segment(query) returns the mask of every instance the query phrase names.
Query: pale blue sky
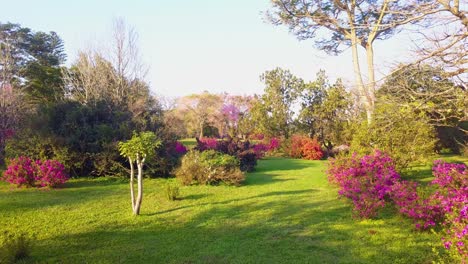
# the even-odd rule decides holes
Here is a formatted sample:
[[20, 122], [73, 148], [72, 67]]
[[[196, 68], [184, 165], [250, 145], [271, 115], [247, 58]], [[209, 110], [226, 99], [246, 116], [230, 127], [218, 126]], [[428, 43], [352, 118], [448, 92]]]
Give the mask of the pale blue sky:
[[[0, 8], [0, 22], [14, 22], [37, 31], [56, 31], [64, 40], [69, 63], [73, 62], [79, 49], [86, 49], [92, 43], [104, 43], [108, 40], [113, 18], [122, 17], [138, 31], [140, 37], [139, 44], [145, 63], [151, 68], [147, 78], [154, 93], [172, 97], [201, 92], [205, 90], [216, 93], [225, 91], [234, 94], [245, 94], [262, 93], [263, 85], [259, 79], [260, 74], [277, 66], [289, 69], [298, 76], [308, 80], [313, 79], [318, 69], [324, 69], [332, 79], [342, 77], [349, 86], [354, 83], [350, 53], [346, 52], [339, 56], [329, 56], [322, 52], [314, 49], [312, 40], [300, 42], [283, 27], [276, 27], [265, 22], [263, 12], [269, 8], [269, 0], [172, 0], [94, 1], [90, 0], [74, 1], [47, 0], [37, 1], [3, 1]], [[376, 44], [376, 63], [378, 70], [384, 72], [397, 61], [407, 60], [410, 47], [407, 35]]]

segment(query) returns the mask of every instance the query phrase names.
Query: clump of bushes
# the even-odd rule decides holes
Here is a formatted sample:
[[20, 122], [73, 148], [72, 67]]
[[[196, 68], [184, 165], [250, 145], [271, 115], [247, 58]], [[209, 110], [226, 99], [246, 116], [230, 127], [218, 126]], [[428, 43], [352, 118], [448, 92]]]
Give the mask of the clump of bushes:
[[404, 181], [396, 171], [394, 161], [386, 154], [380, 151], [375, 151], [372, 155], [359, 156], [355, 154], [350, 157], [342, 157], [330, 160], [327, 172], [329, 181], [339, 187], [339, 194], [352, 200], [354, 206], [353, 211], [359, 216], [365, 218], [373, 217], [388, 203], [394, 203], [399, 213], [413, 219], [417, 229], [426, 229], [441, 224], [444, 236], [443, 241], [444, 247], [450, 250], [451, 255], [459, 260], [468, 259], [468, 210], [468, 187], [467, 166], [463, 164], [454, 164], [436, 160], [432, 169], [435, 179], [430, 183], [435, 190], [424, 197], [420, 195], [417, 183], [410, 181]]
[[24, 233], [18, 233], [18, 234], [7, 232], [9, 231], [4, 231], [0, 238], [0, 263], [16, 263], [29, 257], [31, 253], [32, 248], [34, 239]]
[[27, 157], [21, 156], [15, 159], [11, 159], [6, 170], [3, 174], [2, 180], [6, 181], [19, 187], [23, 186], [28, 187], [46, 187], [55, 188], [65, 183], [69, 177], [65, 172], [65, 168], [60, 162], [53, 160], [48, 160], [42, 161], [40, 160], [34, 161]]
[[239, 167], [241, 171], [245, 171], [249, 172], [254, 170], [257, 163], [258, 156], [263, 156], [263, 153], [256, 153], [253, 145], [251, 145], [249, 141], [242, 141], [235, 139], [229, 138], [229, 139], [217, 141], [218, 140], [213, 141], [212, 139], [208, 140], [197, 139], [197, 145], [194, 149], [200, 151], [214, 150], [217, 152], [229, 155], [235, 157], [239, 160]]
[[222, 183], [229, 185], [239, 185], [244, 181], [245, 177], [244, 173], [239, 169], [239, 160], [235, 157], [211, 150], [201, 152], [197, 151], [189, 151], [182, 159], [181, 166], [176, 171], [176, 176], [183, 185], [202, 184], [216, 185]]
[[324, 155], [322, 150], [320, 144], [316, 138], [312, 138], [302, 135], [293, 135], [290, 140], [285, 146], [285, 151], [288, 156], [294, 158], [299, 158], [311, 160], [320, 160]]

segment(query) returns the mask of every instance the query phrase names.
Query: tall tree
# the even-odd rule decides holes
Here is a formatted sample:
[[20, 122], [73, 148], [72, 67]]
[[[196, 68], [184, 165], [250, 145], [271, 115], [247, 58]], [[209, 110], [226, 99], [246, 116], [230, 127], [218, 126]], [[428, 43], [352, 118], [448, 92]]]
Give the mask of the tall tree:
[[222, 100], [220, 95], [212, 94], [206, 91], [200, 94], [194, 94], [181, 98], [179, 102], [179, 111], [183, 112], [185, 116], [185, 120], [188, 127], [193, 131], [197, 131], [197, 133], [200, 138], [204, 137], [204, 129], [208, 126], [214, 124], [214, 120], [218, 118], [221, 112]]
[[342, 82], [338, 79], [334, 84], [330, 84], [324, 70], [317, 73], [316, 80], [305, 85], [301, 93], [301, 109], [299, 113], [299, 122], [308, 132], [312, 136], [319, 138], [321, 142], [326, 148], [331, 149], [334, 144], [344, 143], [344, 129], [350, 118], [351, 96], [346, 90]]
[[[360, 93], [361, 101], [364, 105], [369, 123], [372, 119], [372, 113], [374, 108], [376, 84], [374, 61], [374, 42], [379, 39], [387, 39], [400, 30], [402, 26], [420, 21], [428, 14], [438, 12], [436, 4], [428, 0], [400, 1], [384, 0], [370, 1], [348, 0], [271, 0], [273, 7], [268, 16], [275, 25], [285, 24], [300, 39], [308, 39], [313, 38], [317, 39], [315, 43], [318, 48], [330, 54], [337, 54], [343, 51], [343, 48], [351, 47], [356, 84]], [[359, 46], [365, 49], [367, 62], [367, 80], [366, 82], [360, 65], [358, 48]]]
[[293, 129], [291, 125], [293, 121], [293, 117], [294, 113], [292, 109], [293, 104], [297, 98], [299, 90], [300, 92], [304, 84], [303, 80], [293, 75], [289, 70], [285, 70], [277, 67], [276, 69], [266, 72], [261, 76], [261, 80], [265, 83], [264, 93], [261, 98], [253, 108], [253, 114], [258, 120], [263, 128], [264, 132], [272, 133], [276, 135], [282, 135], [286, 137], [289, 137]]

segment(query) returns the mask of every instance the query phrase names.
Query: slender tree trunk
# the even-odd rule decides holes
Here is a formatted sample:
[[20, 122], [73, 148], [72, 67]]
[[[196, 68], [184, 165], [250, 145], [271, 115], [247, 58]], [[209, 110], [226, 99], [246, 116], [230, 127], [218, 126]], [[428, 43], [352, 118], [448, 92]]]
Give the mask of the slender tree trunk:
[[369, 81], [367, 89], [368, 94], [368, 98], [371, 109], [372, 113], [373, 112], [375, 103], [375, 98], [376, 84], [375, 78], [374, 57], [374, 53], [372, 43], [367, 43], [366, 48], [367, 61]]
[[134, 212], [135, 208], [135, 203], [134, 186], [134, 168], [133, 161], [130, 157], [129, 159], [131, 172], [130, 173], [130, 191], [131, 197], [132, 209]]
[[362, 74], [359, 61], [358, 48], [358, 41], [357, 39], [355, 30], [353, 29], [351, 33], [351, 37], [352, 47], [351, 45], [352, 52], [352, 56], [354, 69], [354, 73], [357, 87], [360, 94], [360, 100], [364, 105], [367, 117], [367, 120], [369, 124], [371, 123], [372, 119], [372, 109], [369, 98], [367, 90], [362, 78]]
[[134, 210], [134, 215], [139, 215], [143, 197], [143, 167], [145, 159], [144, 156], [140, 161], [140, 158], [137, 154], [138, 179], [138, 190], [137, 197]]
[[203, 132], [204, 123], [202, 121], [199, 126], [200, 126], [200, 129], [199, 138], [202, 139], [204, 135]]

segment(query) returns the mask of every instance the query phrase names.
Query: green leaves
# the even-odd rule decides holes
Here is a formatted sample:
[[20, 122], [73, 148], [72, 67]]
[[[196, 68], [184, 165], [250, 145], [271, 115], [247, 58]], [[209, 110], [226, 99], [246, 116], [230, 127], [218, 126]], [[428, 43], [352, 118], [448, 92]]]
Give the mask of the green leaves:
[[120, 155], [129, 158], [133, 160], [137, 160], [137, 158], [144, 158], [150, 155], [154, 152], [155, 148], [159, 147], [161, 144], [161, 140], [157, 139], [157, 136], [152, 132], [146, 131], [148, 132], [142, 132], [138, 133], [134, 132], [132, 137], [130, 140], [123, 142], [119, 142], [118, 146], [119, 146]]

